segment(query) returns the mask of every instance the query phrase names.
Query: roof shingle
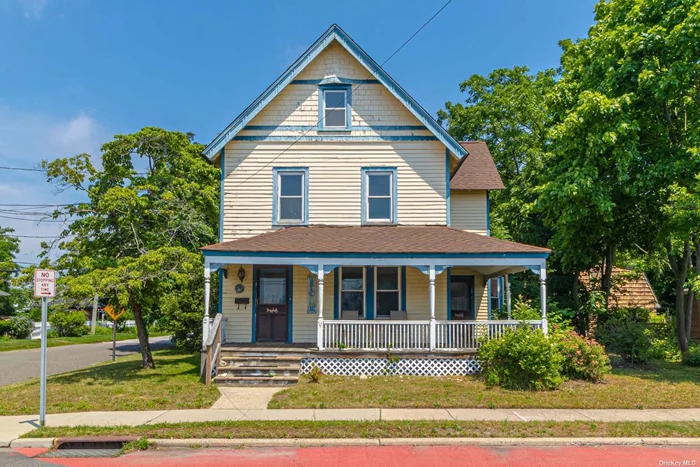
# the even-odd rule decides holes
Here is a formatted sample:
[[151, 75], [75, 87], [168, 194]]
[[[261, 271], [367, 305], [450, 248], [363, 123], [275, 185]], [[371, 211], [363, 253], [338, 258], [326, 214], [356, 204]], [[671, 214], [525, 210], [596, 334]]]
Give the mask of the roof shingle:
[[472, 233], [444, 226], [350, 226], [344, 227], [318, 226], [304, 227], [300, 226], [287, 228], [246, 238], [211, 245], [201, 248], [206, 251], [301, 253], [348, 253], [371, 254], [445, 254], [528, 253], [550, 253], [548, 249], [508, 241]]
[[458, 143], [470, 153], [461, 161], [456, 171], [452, 176], [450, 183], [450, 190], [500, 190], [505, 188], [499, 174], [488, 148], [485, 142], [477, 141], [470, 141]]

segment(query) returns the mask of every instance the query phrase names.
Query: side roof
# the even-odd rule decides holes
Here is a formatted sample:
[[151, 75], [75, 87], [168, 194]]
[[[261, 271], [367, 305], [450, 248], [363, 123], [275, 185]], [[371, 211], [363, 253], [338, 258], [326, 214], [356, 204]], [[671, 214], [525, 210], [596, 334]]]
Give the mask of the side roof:
[[467, 150], [448, 134], [426, 110], [422, 107], [350, 37], [335, 23], [254, 101], [205, 148], [204, 155], [213, 160], [221, 150], [231, 140], [310, 63], [329, 45], [335, 40], [340, 44], [357, 60], [369, 70], [371, 74], [447, 147], [457, 158], [462, 158], [468, 154]]
[[450, 190], [500, 190], [505, 188], [486, 143], [481, 141], [459, 142], [459, 144], [468, 152], [468, 157], [463, 158], [450, 179]]

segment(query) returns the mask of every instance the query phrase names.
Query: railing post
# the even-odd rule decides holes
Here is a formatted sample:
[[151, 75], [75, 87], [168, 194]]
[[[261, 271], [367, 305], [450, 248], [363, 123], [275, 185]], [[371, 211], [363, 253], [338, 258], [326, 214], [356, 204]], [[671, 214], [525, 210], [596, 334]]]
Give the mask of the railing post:
[[318, 267], [317, 275], [318, 279], [318, 292], [317, 296], [318, 304], [317, 306], [318, 310], [317, 333], [317, 346], [320, 351], [324, 350], [323, 336], [324, 326], [323, 312], [324, 280], [324, 266], [320, 264]]
[[431, 352], [435, 350], [436, 330], [435, 313], [435, 279], [436, 273], [434, 265], [429, 265], [429, 295], [430, 311], [429, 334], [429, 349]]
[[548, 333], [547, 310], [546, 306], [547, 302], [546, 295], [546, 269], [544, 265], [540, 268], [540, 284], [541, 306], [541, 311], [542, 329], [544, 334], [547, 335]]
[[507, 310], [507, 314], [508, 320], [512, 319], [512, 311], [511, 288], [511, 284], [510, 275], [505, 275], [506, 288]]

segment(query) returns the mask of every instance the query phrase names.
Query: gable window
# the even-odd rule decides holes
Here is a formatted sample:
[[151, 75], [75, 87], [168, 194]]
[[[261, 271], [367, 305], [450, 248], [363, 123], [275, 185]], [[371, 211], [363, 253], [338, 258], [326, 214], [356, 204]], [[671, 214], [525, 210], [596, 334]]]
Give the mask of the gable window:
[[341, 311], [340, 318], [343, 319], [343, 311], [350, 312], [357, 311], [359, 318], [364, 317], [364, 267], [340, 267], [340, 309]]
[[319, 128], [327, 130], [349, 130], [351, 117], [350, 110], [351, 86], [341, 85], [328, 85], [319, 87], [319, 94], [320, 98], [319, 107]]
[[308, 222], [308, 168], [275, 168], [273, 171], [273, 190], [274, 194], [273, 207], [274, 225], [305, 224]]
[[375, 282], [376, 284], [375, 299], [376, 318], [390, 318], [390, 311], [396, 311], [400, 310], [400, 276], [398, 267], [375, 267]]
[[362, 169], [363, 175], [362, 185], [363, 197], [363, 201], [362, 217], [363, 223], [396, 223], [396, 168], [366, 168]]

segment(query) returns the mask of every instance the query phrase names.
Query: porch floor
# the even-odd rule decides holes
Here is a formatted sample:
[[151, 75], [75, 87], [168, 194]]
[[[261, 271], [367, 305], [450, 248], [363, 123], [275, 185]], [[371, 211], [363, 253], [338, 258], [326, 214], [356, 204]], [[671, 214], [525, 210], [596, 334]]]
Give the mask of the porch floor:
[[[222, 345], [222, 355], [227, 352], [265, 354], [292, 354], [307, 358], [333, 357], [340, 358], [369, 358], [386, 357], [387, 350], [362, 350], [348, 349], [344, 350], [330, 349], [319, 351], [315, 343], [258, 342], [260, 343], [226, 343]], [[451, 350], [437, 349], [432, 352], [425, 350], [410, 350], [392, 349], [390, 353], [405, 356], [429, 358], [450, 356], [448, 357], [472, 356], [476, 353], [476, 349], [467, 349]]]

